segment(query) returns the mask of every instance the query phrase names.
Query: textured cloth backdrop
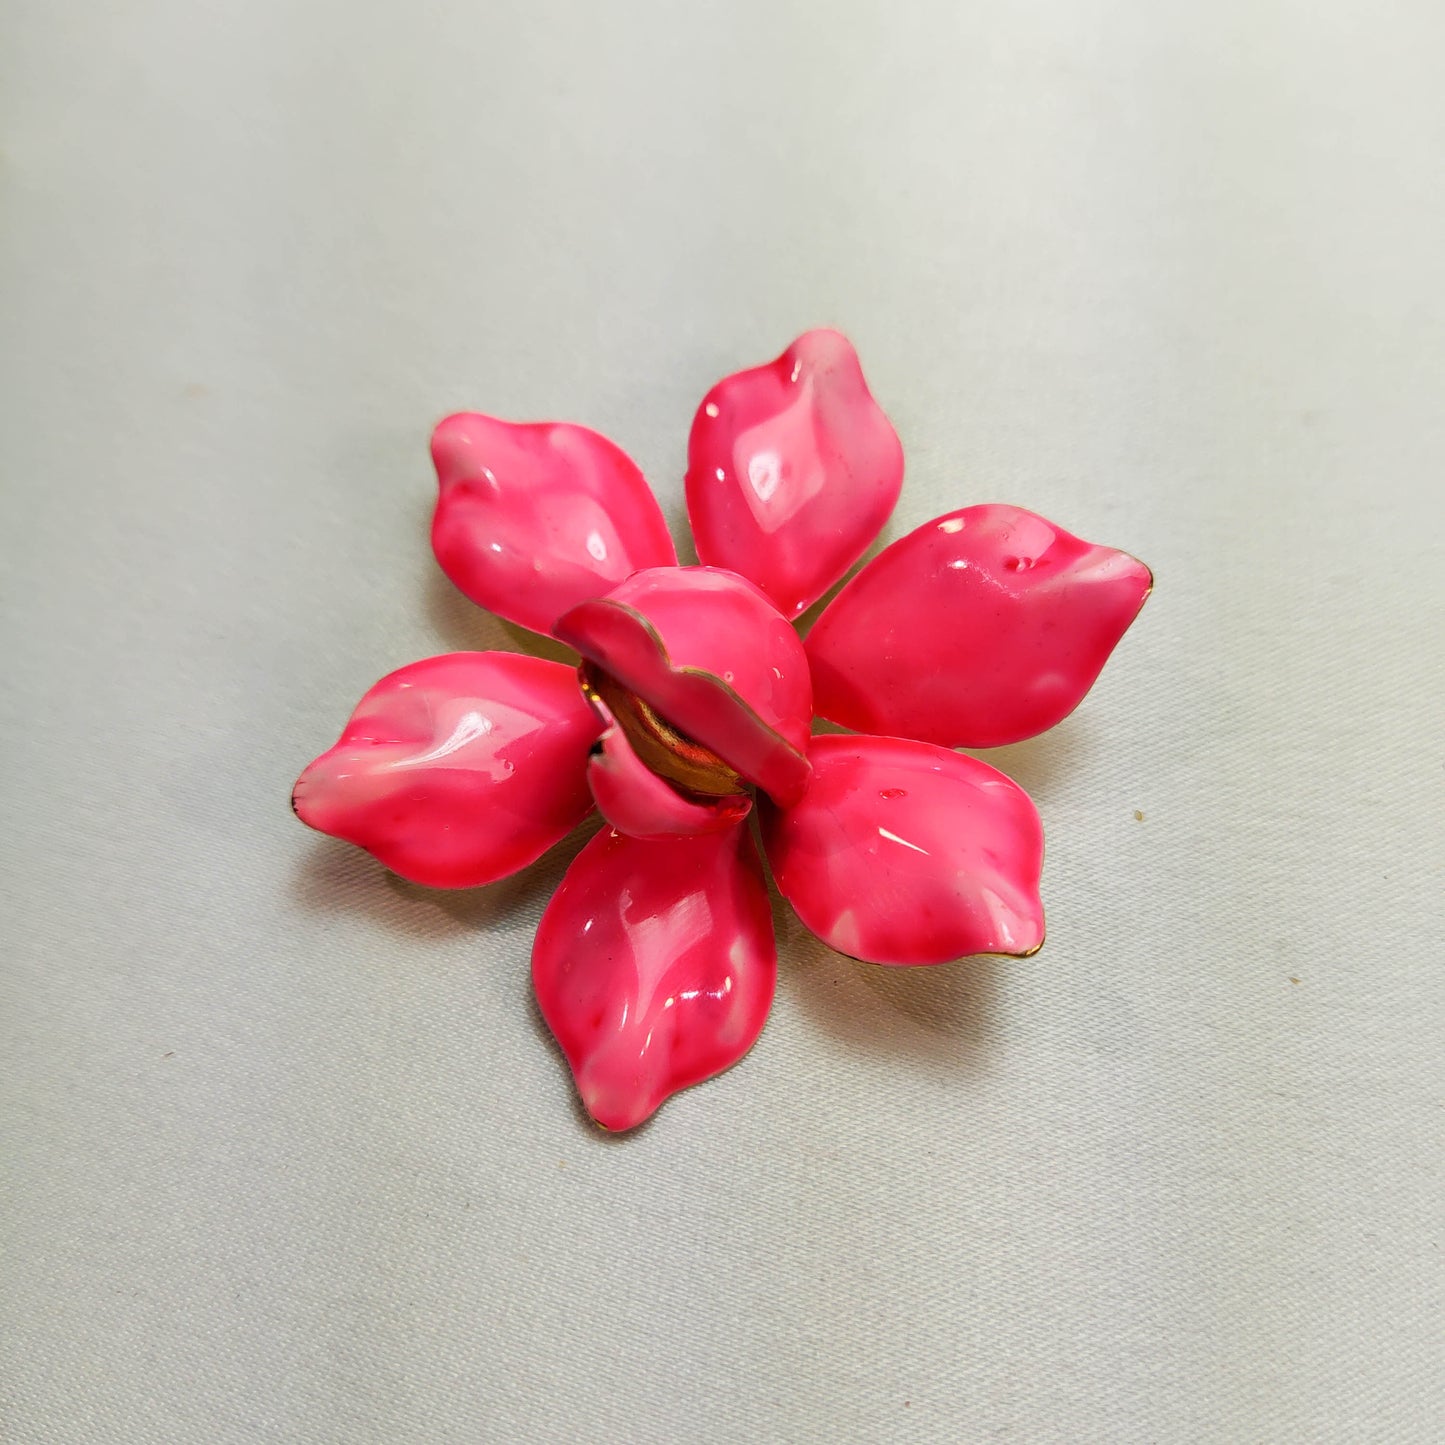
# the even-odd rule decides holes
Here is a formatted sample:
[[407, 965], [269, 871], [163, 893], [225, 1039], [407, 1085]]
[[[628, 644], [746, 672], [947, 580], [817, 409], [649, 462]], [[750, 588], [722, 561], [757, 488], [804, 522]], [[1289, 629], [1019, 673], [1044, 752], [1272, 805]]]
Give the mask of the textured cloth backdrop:
[[[1439, 4], [1222, 3], [628, 4], [10, 0], [0, 25], [3, 549], [3, 1425], [18, 1445], [273, 1442], [1436, 1442], [1442, 1435], [1442, 488], [1445, 484], [1445, 108]], [[780, 911], [781, 982], [773, 1021], [746, 1062], [619, 1142], [587, 1128], [529, 996], [528, 943], [565, 858], [479, 894], [429, 895], [292, 821], [288, 785], [378, 675], [445, 649], [525, 645], [459, 598], [429, 558], [429, 425], [456, 407], [591, 423], [637, 457], [677, 524], [689, 416], [709, 383], [825, 322], [847, 330], [907, 446], [907, 486], [889, 536], [964, 502], [1008, 499], [1151, 562], [1159, 588], [1084, 707], [1055, 733], [995, 758], [1034, 794], [1046, 823], [1050, 943], [1037, 959], [884, 972], [831, 956]]]

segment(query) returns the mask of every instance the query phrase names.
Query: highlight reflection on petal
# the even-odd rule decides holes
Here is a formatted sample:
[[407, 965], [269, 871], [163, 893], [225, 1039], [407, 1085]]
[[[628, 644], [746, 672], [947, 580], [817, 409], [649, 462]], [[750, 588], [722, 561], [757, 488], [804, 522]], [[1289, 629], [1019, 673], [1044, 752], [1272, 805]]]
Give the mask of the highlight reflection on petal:
[[533, 951], [533, 982], [539, 1006], [571, 1067], [588, 1114], [607, 1129], [623, 1130], [644, 1122], [670, 1094], [725, 1070], [746, 1052], [763, 1028], [775, 988], [776, 957], [767, 892], [755, 848], [744, 825], [725, 832], [647, 843], [606, 828], [579, 854], [541, 919]]
[[434, 431], [431, 447], [440, 487], [432, 532], [433, 551], [447, 576], [473, 601], [507, 619], [546, 635], [561, 614], [580, 603], [603, 594], [641, 567], [675, 565], [676, 554], [661, 511], [638, 467], [613, 442], [588, 428], [564, 423], [515, 424], [473, 412], [446, 417]]
[[575, 671], [563, 665], [520, 655], [493, 652], [448, 654], [409, 665], [379, 681], [361, 700], [337, 743], [304, 770], [293, 791], [293, 807], [304, 823], [362, 847], [401, 876], [432, 887], [467, 887], [491, 882], [526, 866], [578, 824], [592, 808], [586, 773], [588, 749], [601, 726], [578, 690]]
[[898, 499], [904, 462], [898, 436], [869, 391], [853, 346], [838, 332], [824, 329], [803, 334], [774, 362], [726, 377], [709, 392], [695, 417], [689, 441], [687, 499], [700, 561], [740, 573], [761, 587], [785, 616], [794, 619], [844, 574], [876, 536]]
[[934, 520], [886, 548], [849, 582], [819, 618], [806, 640], [819, 714], [858, 731], [913, 737], [945, 746], [990, 747], [1021, 741], [1062, 721], [1082, 700], [1150, 592], [1150, 569], [1126, 553], [1087, 543], [1032, 512], [1006, 505], [973, 506]]
[[1027, 955], [1042, 946], [1045, 924], [1038, 889], [1043, 847], [1042, 827], [1030, 799], [1012, 780], [978, 760], [925, 743], [893, 738], [830, 735], [813, 738], [813, 778], [803, 802], [786, 810], [761, 802], [764, 845], [779, 888], [809, 929], [838, 951], [875, 964], [934, 964], [977, 953]]

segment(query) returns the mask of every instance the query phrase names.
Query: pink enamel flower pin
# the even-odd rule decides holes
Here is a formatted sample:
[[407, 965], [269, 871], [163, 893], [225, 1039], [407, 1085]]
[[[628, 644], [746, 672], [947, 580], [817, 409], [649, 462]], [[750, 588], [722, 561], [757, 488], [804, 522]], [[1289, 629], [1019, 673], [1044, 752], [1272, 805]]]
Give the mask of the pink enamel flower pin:
[[[1087, 543], [1033, 513], [1008, 505], [969, 506], [927, 523], [883, 550], [843, 587], [803, 640], [792, 623], [859, 560], [890, 515], [902, 486], [903, 450], [844, 336], [824, 329], [802, 335], [774, 362], [727, 377], [703, 398], [689, 437], [686, 501], [702, 566], [680, 567], [660, 509], [637, 466], [612, 442], [581, 425], [511, 423], [469, 412], [442, 420], [431, 442], [440, 487], [431, 540], [445, 574], [478, 605], [575, 649], [579, 667], [503, 652], [459, 652], [417, 662], [385, 677], [362, 698], [337, 743], [300, 774], [292, 804], [303, 823], [363, 848], [407, 880], [447, 889], [485, 885], [527, 866], [597, 809], [605, 823], [576, 858], [542, 916], [531, 959], [535, 994], [593, 1120], [613, 1131], [641, 1124], [673, 1093], [732, 1066], [760, 1035], [774, 995], [776, 954], [767, 886], [751, 819], [778, 888], [810, 930], [837, 951], [874, 964], [929, 965], [981, 953], [1029, 956], [1043, 944], [1041, 821], [1023, 789], [992, 767], [954, 749], [1012, 744], [1057, 724], [1080, 702], [1151, 590], [1149, 569], [1126, 553]], [[813, 736], [815, 714], [853, 732]]]

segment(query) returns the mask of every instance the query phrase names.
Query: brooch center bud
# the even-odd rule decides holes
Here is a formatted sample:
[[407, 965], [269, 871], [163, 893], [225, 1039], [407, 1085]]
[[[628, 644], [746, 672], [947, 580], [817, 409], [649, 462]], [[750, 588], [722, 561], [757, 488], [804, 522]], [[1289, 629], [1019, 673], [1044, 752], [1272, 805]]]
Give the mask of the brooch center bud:
[[662, 718], [654, 708], [596, 664], [585, 660], [579, 668], [579, 679], [583, 694], [621, 727], [637, 757], [652, 773], [685, 792], [708, 798], [728, 797], [748, 791], [742, 778], [721, 757]]

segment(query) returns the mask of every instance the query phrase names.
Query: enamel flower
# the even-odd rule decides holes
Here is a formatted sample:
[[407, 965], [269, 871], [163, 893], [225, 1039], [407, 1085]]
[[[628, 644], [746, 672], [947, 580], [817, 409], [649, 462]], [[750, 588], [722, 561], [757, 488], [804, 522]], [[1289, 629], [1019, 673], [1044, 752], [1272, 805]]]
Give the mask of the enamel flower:
[[[527, 866], [597, 809], [605, 823], [571, 865], [539, 925], [531, 961], [536, 996], [593, 1119], [611, 1130], [639, 1125], [671, 1094], [733, 1065], [759, 1037], [775, 991], [776, 959], [770, 905], [751, 815], [777, 885], [807, 927], [835, 949], [867, 962], [924, 966], [983, 952], [1027, 956], [1043, 944], [1041, 822], [1025, 792], [989, 765], [954, 750], [1015, 743], [1060, 722], [1081, 700], [1148, 595], [1150, 572], [1130, 555], [1084, 542], [1032, 513], [1004, 504], [967, 507], [930, 522], [886, 548], [847, 582], [802, 641], [792, 623], [856, 563], [892, 512], [902, 484], [903, 450], [844, 337], [823, 329], [803, 335], [774, 362], [725, 378], [702, 400], [689, 439], [686, 497], [701, 566], [680, 567], [661, 512], [637, 466], [609, 440], [579, 425], [510, 423], [474, 413], [448, 417], [431, 444], [440, 487], [431, 540], [440, 566], [468, 597], [502, 617], [573, 647], [580, 667], [504, 652], [453, 653], [402, 667], [365, 694], [336, 744], [301, 773], [292, 806], [306, 824], [364, 848], [405, 879], [442, 888], [482, 886]], [[812, 735], [814, 713], [853, 732]]]

